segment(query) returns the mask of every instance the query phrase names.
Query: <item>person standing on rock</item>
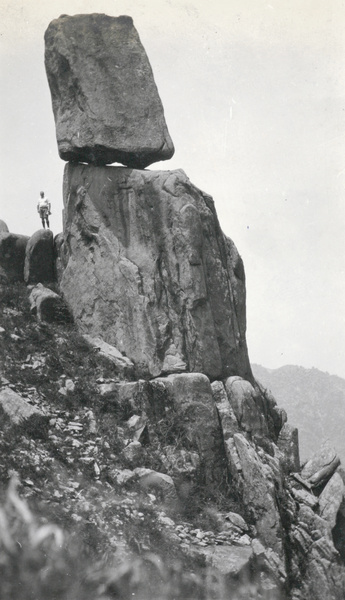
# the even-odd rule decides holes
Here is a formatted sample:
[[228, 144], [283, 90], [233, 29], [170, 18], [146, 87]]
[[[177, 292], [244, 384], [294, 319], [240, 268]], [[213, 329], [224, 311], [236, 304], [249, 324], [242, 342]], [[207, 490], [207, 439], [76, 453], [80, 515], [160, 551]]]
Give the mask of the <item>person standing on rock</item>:
[[39, 201], [37, 205], [37, 210], [40, 216], [42, 223], [44, 229], [46, 223], [48, 228], [49, 228], [49, 216], [51, 213], [51, 205], [49, 201], [45, 196], [43, 191], [40, 192], [40, 197]]

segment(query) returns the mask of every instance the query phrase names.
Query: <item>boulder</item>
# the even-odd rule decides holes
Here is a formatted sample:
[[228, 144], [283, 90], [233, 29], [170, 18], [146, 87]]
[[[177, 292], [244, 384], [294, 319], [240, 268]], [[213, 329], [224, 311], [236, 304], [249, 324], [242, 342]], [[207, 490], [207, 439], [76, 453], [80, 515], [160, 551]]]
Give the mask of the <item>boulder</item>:
[[133, 415], [126, 423], [128, 430], [133, 441], [137, 441], [144, 445], [149, 443], [149, 437], [147, 425], [147, 419], [145, 415], [140, 416], [138, 415]]
[[234, 435], [234, 439], [242, 468], [243, 488], [242, 500], [247, 509], [251, 514], [251, 518], [255, 520], [255, 525], [257, 529], [259, 539], [266, 545], [273, 549], [281, 557], [283, 553], [282, 542], [282, 529], [279, 511], [276, 499], [276, 489], [280, 487], [280, 482], [276, 482], [276, 477], [272, 469], [265, 464], [248, 440], [240, 433]]
[[40, 229], [31, 236], [26, 247], [24, 271], [24, 279], [27, 284], [43, 283], [48, 282], [53, 282], [55, 277], [54, 272], [54, 248], [53, 233], [48, 229]]
[[335, 526], [338, 512], [343, 500], [345, 489], [344, 483], [339, 473], [336, 471], [326, 485], [319, 497], [320, 516], [327, 521], [332, 529]]
[[155, 494], [160, 494], [167, 505], [175, 505], [178, 499], [174, 483], [171, 477], [165, 474], [157, 472], [153, 470], [145, 468], [135, 468], [134, 473], [138, 476], [139, 485], [146, 490], [153, 490]]
[[124, 486], [129, 483], [134, 481], [136, 478], [134, 471], [127, 469], [121, 469], [113, 468], [108, 470], [108, 475], [110, 479], [121, 487]]
[[311, 508], [314, 509], [318, 506], [319, 502], [317, 497], [311, 493], [310, 493], [304, 489], [292, 488], [291, 492], [293, 497], [297, 500], [300, 505], [302, 503]]
[[130, 360], [125, 356], [115, 347], [103, 341], [102, 338], [98, 337], [95, 338], [86, 334], [82, 336], [86, 342], [104, 358], [108, 361], [114, 364], [120, 371], [127, 370], [131, 370], [134, 366], [131, 360]]
[[30, 404], [16, 392], [9, 388], [5, 388], [0, 391], [0, 412], [12, 425], [17, 426], [24, 427], [26, 432], [34, 437], [38, 437], [45, 438], [48, 431], [49, 421], [49, 417], [45, 415], [38, 409]]
[[66, 305], [61, 297], [50, 289], [45, 287], [40, 282], [32, 289], [29, 297], [30, 309], [33, 314], [36, 314], [39, 321], [56, 322], [67, 322], [71, 321], [71, 316]]
[[253, 551], [251, 547], [245, 546], [241, 547], [235, 546], [211, 546], [213, 547], [198, 548], [198, 553], [204, 556], [207, 565], [215, 569], [223, 575], [226, 580], [243, 580], [247, 582], [249, 581], [251, 569], [251, 561], [253, 557]]
[[260, 410], [257, 402], [259, 394], [253, 387], [250, 382], [243, 379], [237, 376], [233, 376], [226, 379], [225, 387], [229, 402], [233, 410], [241, 429], [253, 435], [258, 434], [267, 434], [268, 432], [267, 425], [265, 421], [264, 416]]
[[287, 423], [285, 423], [280, 431], [277, 442], [277, 445], [283, 456], [282, 461], [284, 469], [287, 473], [292, 472], [297, 472], [300, 470], [299, 449], [298, 433], [298, 429], [292, 426]]
[[98, 384], [98, 390], [101, 397], [104, 398], [111, 396], [113, 396], [117, 389], [117, 382], [113, 381], [109, 381], [111, 382], [107, 382]]
[[317, 487], [327, 482], [336, 470], [340, 464], [340, 460], [336, 452], [329, 442], [325, 442], [322, 446], [319, 452], [315, 453], [313, 457], [305, 464], [301, 472], [301, 477], [309, 483], [311, 487]]
[[11, 282], [14, 281], [24, 281], [24, 268], [26, 247], [29, 239], [28, 236], [10, 233], [3, 231], [0, 234], [0, 275], [3, 280]]
[[8, 226], [7, 225], [4, 221], [0, 219], [0, 233], [5, 232], [9, 232]]
[[135, 363], [138, 372], [153, 377], [174, 372], [201, 372], [214, 379], [237, 374], [250, 380], [251, 374], [245, 338], [245, 286], [242, 262], [234, 246], [222, 233], [211, 198], [193, 186], [182, 171], [162, 172], [138, 171], [117, 167], [95, 167], [90, 165], [68, 164], [65, 169], [64, 192], [64, 245], [67, 259], [60, 286], [77, 322], [84, 332], [95, 337], [100, 336]]
[[180, 443], [190, 450], [197, 452], [199, 456], [204, 479], [211, 490], [218, 486], [223, 477], [226, 461], [217, 412], [213, 400], [211, 386], [207, 377], [202, 374], [192, 373], [194, 374], [176, 374], [157, 380], [164, 384], [168, 394], [167, 403], [173, 406], [176, 431], [180, 438]]
[[103, 14], [86, 14], [73, 16], [64, 15], [51, 22], [45, 34], [45, 64], [52, 100], [59, 154], [62, 159], [103, 165], [116, 162], [135, 168], [144, 168], [153, 163], [171, 158], [175, 150], [165, 122], [163, 109], [148, 59], [130, 16], [110, 17]]
[[250, 529], [249, 528], [243, 517], [237, 513], [230, 511], [225, 515], [225, 519], [231, 523], [233, 525], [239, 529], [245, 532], [246, 532]]
[[143, 447], [139, 441], [131, 441], [122, 451], [122, 455], [130, 465], [134, 466], [141, 462], [143, 455]]

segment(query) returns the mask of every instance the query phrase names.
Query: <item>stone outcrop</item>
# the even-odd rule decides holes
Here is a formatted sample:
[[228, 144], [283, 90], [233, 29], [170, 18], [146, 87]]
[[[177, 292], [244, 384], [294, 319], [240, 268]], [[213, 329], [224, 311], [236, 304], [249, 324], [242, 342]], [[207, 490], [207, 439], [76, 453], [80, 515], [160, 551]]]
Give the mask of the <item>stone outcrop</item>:
[[12, 282], [13, 281], [23, 281], [24, 277], [24, 267], [26, 247], [29, 239], [28, 236], [10, 233], [4, 231], [0, 233], [0, 276], [6, 281]]
[[53, 282], [55, 278], [54, 265], [54, 246], [53, 233], [48, 229], [40, 229], [31, 236], [27, 244], [26, 248], [24, 270], [24, 279], [27, 284]]
[[45, 34], [45, 65], [51, 93], [59, 153], [61, 159], [99, 164], [118, 162], [134, 168], [144, 168], [154, 162], [169, 159], [175, 151], [165, 122], [163, 109], [148, 59], [131, 18], [126, 16], [110, 17], [103, 14], [86, 14], [69, 17], [65, 15], [51, 22]]
[[151, 376], [182, 371], [203, 372], [212, 379], [235, 374], [247, 379], [251, 377], [245, 337], [245, 279], [242, 261], [232, 241], [226, 238], [220, 228], [212, 199], [192, 185], [183, 171], [161, 172], [136, 171], [119, 167], [98, 167], [68, 164], [65, 169], [64, 192], [65, 211], [63, 256], [66, 265], [59, 285], [81, 330], [93, 336], [100, 336], [135, 363], [138, 369]]

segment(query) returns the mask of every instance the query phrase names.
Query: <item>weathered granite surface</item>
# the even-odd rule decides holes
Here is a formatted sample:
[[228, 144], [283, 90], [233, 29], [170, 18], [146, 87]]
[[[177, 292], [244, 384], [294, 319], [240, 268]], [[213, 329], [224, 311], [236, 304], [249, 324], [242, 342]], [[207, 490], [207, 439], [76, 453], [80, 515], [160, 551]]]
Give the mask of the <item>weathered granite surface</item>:
[[135, 363], [137, 369], [152, 376], [177, 372], [201, 372], [213, 379], [236, 374], [248, 379], [251, 375], [245, 336], [245, 279], [242, 261], [232, 241], [226, 238], [220, 228], [212, 198], [195, 187], [182, 170], [149, 172], [116, 167], [98, 167], [69, 163], [65, 169], [64, 192], [64, 243], [60, 253], [66, 267], [61, 278], [60, 287], [82, 331], [96, 337], [100, 336]]

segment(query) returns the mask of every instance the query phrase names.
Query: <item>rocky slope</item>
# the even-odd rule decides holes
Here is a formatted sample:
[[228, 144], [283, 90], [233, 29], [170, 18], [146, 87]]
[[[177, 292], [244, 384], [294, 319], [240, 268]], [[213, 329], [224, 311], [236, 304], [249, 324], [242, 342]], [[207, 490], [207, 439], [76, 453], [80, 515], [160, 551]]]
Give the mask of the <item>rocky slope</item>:
[[[2, 488], [1, 572], [6, 598], [51, 598], [56, 592], [56, 580], [63, 581], [60, 597], [67, 599], [129, 597], [134, 593], [140, 598], [247, 598], [250, 589], [253, 598], [342, 599], [344, 592], [345, 525], [344, 476], [338, 456], [331, 446], [324, 446], [300, 471], [297, 431], [286, 422], [286, 416], [268, 392], [238, 375], [212, 381], [203, 373], [175, 373], [154, 378], [138, 379], [133, 363], [113, 347], [98, 338], [78, 334], [55, 284], [24, 287], [24, 283], [2, 285], [1, 352], [2, 369], [0, 407], [2, 415], [0, 472]], [[35, 517], [18, 495], [15, 480], [20, 482], [20, 493], [41, 517]], [[79, 580], [71, 582], [68, 563], [76, 564]], [[32, 552], [38, 557], [34, 565], [30, 563]], [[147, 580], [147, 564], [154, 573]], [[50, 573], [42, 583], [41, 571]], [[15, 540], [19, 538], [20, 550], [16, 549]], [[18, 585], [13, 587], [13, 572]]]
[[[230, 590], [236, 590], [236, 597], [244, 598], [249, 588], [256, 591], [258, 598], [268, 588], [272, 598], [284, 587], [281, 534], [277, 507], [264, 498], [258, 502], [251, 491], [244, 505], [228, 478], [227, 456], [237, 457], [237, 481], [242, 480], [239, 466], [243, 463], [243, 486], [248, 490], [254, 475], [262, 493], [274, 494], [272, 484], [266, 482], [267, 471], [243, 435], [220, 382], [211, 386], [207, 377], [200, 374], [179, 374], [147, 381], [128, 380], [122, 368], [92, 348], [70, 323], [37, 321], [31, 310], [24, 283], [1, 286], [1, 318], [0, 327], [1, 373], [0, 406], [2, 421], [0, 435], [1, 525], [0, 548], [3, 598], [55, 598], [57, 593], [62, 598], [130, 598], [134, 592], [138, 598], [227, 598]], [[269, 514], [257, 519], [263, 538], [268, 535], [278, 552], [264, 548], [257, 538], [254, 511], [263, 505]], [[242, 379], [236, 377], [231, 390], [237, 412], [240, 403]], [[225, 447], [217, 414], [218, 409], [229, 437], [230, 427], [238, 433], [233, 444], [228, 436]], [[279, 540], [264, 529], [268, 517], [279, 530]], [[251, 394], [246, 401], [247, 408], [255, 405], [255, 394], [248, 383]], [[244, 416], [243, 425], [249, 431], [254, 428], [254, 420]], [[266, 430], [264, 419], [259, 419], [256, 431]], [[275, 572], [278, 564], [283, 573]], [[250, 465], [251, 454], [255, 465]]]
[[252, 368], [255, 376], [265, 387], [270, 389], [280, 405], [285, 408], [289, 416], [289, 421], [298, 428], [299, 434], [301, 461], [306, 461], [318, 448], [321, 442], [330, 440], [336, 449], [344, 465], [345, 462], [345, 440], [344, 436], [345, 424], [345, 382], [342, 378], [314, 369], [306, 369], [301, 367], [289, 365], [276, 369], [267, 369], [259, 365], [253, 364]]

